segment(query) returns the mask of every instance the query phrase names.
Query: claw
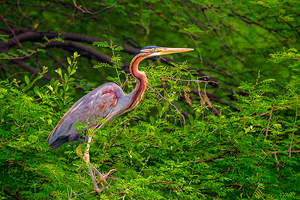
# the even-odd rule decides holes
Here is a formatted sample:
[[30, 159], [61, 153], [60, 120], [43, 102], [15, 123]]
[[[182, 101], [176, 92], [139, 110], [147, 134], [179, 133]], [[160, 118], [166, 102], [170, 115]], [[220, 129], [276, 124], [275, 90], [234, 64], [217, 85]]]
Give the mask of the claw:
[[108, 172], [107, 174], [103, 175], [94, 167], [92, 167], [96, 174], [98, 175], [99, 179], [97, 183], [98, 186], [99, 182], [103, 188], [103, 183], [101, 182], [105, 182], [107, 185], [106, 179], [114, 180], [118, 180], [117, 178], [111, 177], [111, 175], [119, 171], [117, 169], [113, 169]]
[[[89, 169], [91, 177], [93, 182], [94, 189], [95, 191], [93, 192], [97, 192], [99, 195], [102, 190], [104, 190], [109, 189], [110, 185], [108, 185], [107, 181], [106, 183], [106, 179], [115, 180], [119, 180], [113, 177], [110, 177], [111, 174], [112, 176], [112, 174], [117, 172], [119, 170], [114, 169], [110, 170], [107, 174], [103, 175], [93, 166], [91, 164]], [[94, 171], [99, 177], [99, 179], [97, 183], [95, 179], [92, 171]], [[98, 188], [98, 184], [100, 183], [102, 187], [103, 188]], [[104, 187], [103, 182], [104, 182], [109, 186]]]
[[104, 190], [109, 189], [108, 185], [107, 187], [101, 188], [94, 188], [94, 191], [91, 193], [96, 193], [97, 192], [100, 196], [100, 192]]

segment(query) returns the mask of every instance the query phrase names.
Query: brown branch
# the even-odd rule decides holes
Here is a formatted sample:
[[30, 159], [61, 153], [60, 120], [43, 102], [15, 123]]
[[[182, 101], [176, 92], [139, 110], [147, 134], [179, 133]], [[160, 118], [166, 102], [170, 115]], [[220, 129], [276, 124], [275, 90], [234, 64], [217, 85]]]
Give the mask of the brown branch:
[[147, 183], [150, 184], [157, 184], [161, 183], [166, 184], [178, 184], [175, 182], [164, 181], [160, 180], [162, 181], [153, 182]]
[[[76, 42], [70, 41], [63, 41], [65, 42], [57, 41], [52, 41], [45, 46], [45, 48], [48, 48], [57, 47], [65, 49], [65, 50], [74, 52], [77, 51], [80, 55], [85, 57], [89, 59], [93, 59], [100, 62], [107, 63], [111, 65], [113, 65], [112, 61], [111, 63], [111, 58], [105, 54], [102, 53], [92, 48]], [[130, 73], [129, 68], [129, 67], [127, 64], [123, 63], [121, 67], [122, 70], [126, 73]], [[33, 48], [35, 49], [39, 48], [39, 45], [38, 45]]]
[[231, 168], [229, 166], [228, 169], [224, 174], [223, 172], [222, 176], [224, 176], [231, 171]]
[[[224, 105], [229, 106], [230, 104], [226, 102], [225, 102], [218, 98], [212, 93], [210, 93], [206, 92], [208, 98], [213, 101], [217, 102]], [[204, 93], [201, 91], [200, 90], [200, 94], [199, 96], [199, 91], [191, 87], [190, 86], [191, 92], [191, 93], [195, 94], [200, 97], [200, 95], [202, 99], [204, 97]]]
[[230, 184], [232, 185], [227, 185], [221, 188], [221, 190], [222, 190], [227, 187], [242, 187], [244, 185], [240, 184]]
[[[11, 61], [19, 66], [24, 69], [28, 71], [37, 76], [42, 72], [37, 69], [33, 67], [26, 64], [25, 61], [26, 60], [22, 60], [14, 59], [15, 60], [11, 60]], [[47, 74], [44, 74], [43, 77], [44, 80], [49, 81], [53, 78], [53, 77]]]
[[[218, 158], [220, 158], [224, 156], [226, 154], [230, 152], [232, 152], [235, 150], [226, 150], [225, 152], [220, 155], [216, 156], [212, 158], [198, 161], [194, 161], [194, 163], [210, 162]], [[275, 152], [272, 152], [266, 155], [266, 156], [263, 160], [258, 166], [260, 167], [262, 163], [263, 163], [265, 159], [271, 155], [275, 155], [276, 163], [277, 163], [276, 168], [279, 169], [278, 166], [279, 168], [279, 162], [277, 158], [277, 155], [281, 152], [277, 151], [273, 151]], [[295, 154], [297, 153], [300, 153], [300, 150], [290, 151], [291, 150], [286, 150], [283, 152], [290, 153], [290, 152]]]
[[265, 141], [268, 135], [268, 130], [270, 125], [271, 117], [272, 119], [272, 114], [274, 110], [275, 106], [275, 104], [273, 104], [272, 111], [271, 109], [270, 114], [268, 122], [265, 136]]
[[[260, 167], [265, 160], [271, 155], [274, 155], [275, 157], [276, 163], [277, 163], [276, 167], [278, 171], [279, 169], [279, 162], [277, 156], [277, 154], [278, 156], [280, 152], [279, 151], [276, 151], [272, 152], [268, 154], [266, 154], [266, 156], [258, 166]], [[290, 151], [290, 149], [286, 150], [283, 152], [289, 153], [289, 157], [290, 159], [290, 154], [295, 154], [300, 153], [300, 150]]]
[[[209, 76], [202, 75], [200, 80], [191, 80], [179, 79], [172, 77], [158, 77], [161, 79], [166, 79], [178, 81], [189, 82], [201, 83], [214, 84], [219, 84], [213, 80], [210, 80], [211, 77]], [[191, 70], [195, 70], [193, 69], [188, 69]], [[204, 80], [201, 80], [202, 79]]]
[[20, 200], [25, 200], [23, 198], [17, 195], [17, 194], [5, 187], [3, 187], [4, 192], [15, 199]]
[[277, 153], [274, 154], [277, 165], [276, 166], [277, 172], [279, 169], [280, 164], [277, 157]]
[[279, 151], [274, 151], [276, 152], [272, 152], [266, 155], [266, 156], [258, 166], [259, 168], [262, 164], [266, 159], [267, 158], [271, 155], [279, 154]]
[[82, 8], [78, 7], [75, 0], [73, 0], [74, 6], [78, 9], [84, 13], [93, 14], [93, 13], [87, 10], [83, 10]]
[[238, 13], [234, 11], [236, 10], [231, 9], [231, 10], [233, 14], [229, 14], [229, 16], [237, 16], [244, 22], [248, 24], [254, 24], [266, 29], [270, 31], [273, 31], [278, 33], [281, 30], [277, 30], [267, 27], [264, 25], [260, 23], [250, 19], [250, 18], [245, 15], [241, 15]]
[[11, 32], [15, 39], [18, 45], [22, 48], [23, 48], [14, 31], [9, 25], [6, 19], [0, 14], [0, 16], [2, 20], [8, 28], [10, 32]]
[[205, 162], [207, 162], [205, 163], [210, 162], [218, 158], [220, 158], [224, 156], [226, 154], [233, 151], [234, 150], [226, 150], [225, 152], [220, 155], [213, 157], [209, 159], [202, 160], [198, 161], [194, 161], [194, 163], [198, 164], [199, 163]]
[[[63, 38], [66, 42], [54, 41], [49, 42], [46, 45], [47, 48], [54, 47], [54, 46], [61, 47], [69, 51], [77, 51], [83, 56], [98, 60], [99, 61], [107, 63], [110, 63], [110, 57], [82, 44], [77, 43], [75, 42], [80, 42], [88, 44], [92, 44], [95, 42], [104, 42], [111, 43], [101, 39], [80, 34], [72, 33], [60, 32], [40, 32], [27, 30], [23, 30], [15, 37], [9, 38], [7, 42], [0, 42], [0, 53], [7, 53], [9, 49], [17, 45], [27, 41], [34, 42], [45, 42], [44, 36], [50, 40], [58, 37]], [[128, 46], [122, 45], [124, 44], [113, 43], [113, 45], [120, 46], [123, 48], [123, 52], [127, 53], [132, 55], [141, 49]], [[161, 57], [160, 60], [164, 64], [173, 65], [169, 62], [174, 60], [167, 57]], [[204, 77], [204, 81], [210, 81], [204, 73], [198, 72], [199, 73], [195, 76]], [[128, 66], [129, 65], [123, 64], [121, 68], [125, 73], [129, 73]], [[215, 82], [208, 82], [215, 87], [217, 83], [213, 79], [211, 80]], [[157, 57], [154, 57], [150, 60], [157, 60]], [[33, 49], [37, 49], [36, 45]], [[192, 68], [188, 70], [194, 70]]]
[[47, 44], [45, 48], [60, 47], [65, 49], [72, 48], [76, 50], [74, 51], [78, 51], [78, 53], [82, 56], [89, 57], [87, 58], [92, 58], [96, 60], [101, 62], [108, 63], [111, 65], [112, 65], [110, 57], [96, 50], [84, 45], [80, 44], [79, 43], [67, 40], [63, 41], [65, 42], [58, 41], [54, 41]]
[[207, 7], [202, 5], [201, 8], [201, 10], [204, 16], [209, 27], [211, 27], [217, 36], [221, 41], [224, 45], [231, 53], [237, 60], [241, 62], [244, 67], [247, 68], [247, 66], [246, 66], [244, 61], [235, 54], [232, 50], [225, 42], [220, 35], [216, 28], [211, 24], [209, 19], [208, 18], [208, 17], [205, 12], [206, 9], [208, 9]]
[[[15, 38], [11, 38], [6, 42], [0, 42], [0, 53], [3, 52], [7, 52], [8, 49], [18, 44], [18, 40], [20, 43], [28, 41], [35, 42], [43, 42], [46, 40], [42, 39], [46, 36], [49, 39], [57, 38], [60, 37], [65, 39], [66, 40], [81, 42], [89, 44], [93, 44], [95, 42], [106, 42], [110, 43], [111, 42], [107, 41], [97, 38], [84, 35], [80, 34], [72, 33], [60, 32], [62, 33], [54, 32], [46, 32], [28, 31], [28, 30], [20, 34]], [[135, 54], [139, 49], [131, 47], [116, 43], [112, 44], [114, 45], [121, 46], [123, 47], [123, 51], [130, 54]]]
[[27, 169], [33, 172], [35, 172], [39, 174], [41, 176], [45, 178], [47, 178], [47, 176], [41, 173], [36, 169], [33, 169], [27, 166], [20, 163], [8, 160], [6, 161], [8, 161], [8, 165], [14, 165], [12, 164], [18, 165]]
[[[206, 81], [198, 80], [191, 80], [179, 79], [171, 77], [160, 77], [158, 78], [165, 79], [180, 81], [183, 81], [188, 82], [188, 85], [187, 85], [191, 90], [191, 92], [199, 96], [201, 100], [201, 104], [204, 108], [205, 107], [204, 100], [211, 109], [213, 114], [218, 117], [219, 117], [219, 113], [215, 107], [213, 106], [212, 105], [209, 100], [210, 100], [206, 91], [202, 93], [198, 87], [198, 91], [197, 91], [193, 88], [190, 86], [189, 86], [189, 82], [194, 82], [198, 84], [202, 82], [208, 83]], [[185, 100], [186, 100], [189, 105], [192, 106], [192, 104], [188, 94], [186, 91], [183, 91]], [[221, 102], [227, 105], [230, 105], [224, 102], [219, 99], [218, 100], [218, 102]], [[213, 94], [209, 94], [209, 96], [213, 96], [215, 100], [216, 99], [217, 99]]]
[[188, 117], [188, 114], [182, 111], [181, 113], [178, 108], [178, 107], [171, 102], [160, 94], [160, 93], [154, 90], [151, 86], [147, 85], [148, 89], [149, 87], [151, 91], [157, 94], [163, 99], [169, 103], [170, 105], [174, 107], [179, 114], [180, 114], [184, 121], [184, 125], [185, 123], [185, 117]]

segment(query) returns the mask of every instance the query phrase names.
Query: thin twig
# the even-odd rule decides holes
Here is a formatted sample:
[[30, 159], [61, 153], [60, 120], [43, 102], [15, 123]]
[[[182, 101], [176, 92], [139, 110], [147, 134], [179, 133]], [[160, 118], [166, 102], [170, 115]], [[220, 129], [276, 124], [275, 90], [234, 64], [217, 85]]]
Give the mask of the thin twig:
[[270, 125], [271, 117], [272, 119], [272, 114], [274, 110], [275, 106], [275, 104], [273, 104], [272, 110], [270, 112], [270, 117], [269, 118], [267, 127], [265, 137], [265, 141], [268, 135], [268, 129]]
[[[172, 77], [158, 77], [161, 79], [166, 79], [178, 81], [188, 82], [203, 83], [203, 82], [206, 83], [211, 83], [218, 84], [218, 83], [214, 81], [210, 81], [196, 80], [191, 80], [179, 79]], [[205, 78], [203, 75], [201, 78]], [[207, 76], [205, 77], [209, 77], [211, 76]]]
[[[294, 138], [294, 130], [292, 133], [292, 138], [290, 144], [290, 148], [288, 149], [289, 153], [289, 159], [291, 156], [292, 145]], [[296, 113], [293, 127], [295, 129], [297, 119], [298, 113], [297, 115], [297, 110]]]
[[93, 13], [87, 10], [83, 10], [82, 8], [78, 7], [75, 0], [73, 0], [74, 6], [78, 9], [84, 13], [93, 14]]
[[13, 34], [14, 38], [20, 47], [24, 50], [24, 49], [19, 40], [14, 31], [9, 25], [6, 19], [0, 14], [0, 16], [5, 24], [11, 32]]
[[[259, 168], [266, 159], [267, 158], [271, 155], [279, 154], [279, 151], [276, 151], [272, 152], [268, 154], [267, 153], [265, 157], [260, 164], [258, 166]], [[264, 151], [263, 152], [264, 154]]]
[[175, 182], [164, 181], [160, 180], [162, 181], [153, 182], [147, 183], [150, 184], [157, 184], [161, 183], [170, 184], [178, 184]]
[[276, 166], [277, 172], [279, 170], [279, 166], [280, 164], [277, 157], [277, 153], [274, 154], [277, 165]]
[[125, 123], [122, 129], [118, 134], [118, 135], [116, 135], [113, 141], [108, 148], [109, 149], [110, 149], [117, 139], [118, 137], [124, 130], [126, 126]]
[[212, 158], [203, 160], [195, 161], [193, 162], [197, 164], [198, 163], [206, 162], [210, 162], [218, 158], [220, 158], [224, 156], [226, 154], [235, 150], [226, 150], [223, 154], [213, 157]]
[[157, 94], [166, 101], [172, 106], [176, 109], [176, 111], [180, 114], [184, 121], [184, 125], [185, 123], [185, 119], [184, 115], [180, 112], [176, 105], [175, 105], [167, 99], [164, 97], [158, 92], [154, 90], [151, 86], [147, 85], [148, 89], [149, 87], [151, 91]]

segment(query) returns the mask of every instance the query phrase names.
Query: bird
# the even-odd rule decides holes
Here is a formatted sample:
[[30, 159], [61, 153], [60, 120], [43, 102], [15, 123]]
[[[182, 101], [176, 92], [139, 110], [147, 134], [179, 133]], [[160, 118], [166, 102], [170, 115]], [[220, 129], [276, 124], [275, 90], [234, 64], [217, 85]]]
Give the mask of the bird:
[[[94, 190], [99, 193], [103, 190], [108, 189], [110, 186], [104, 187], [103, 182], [107, 184], [106, 179], [115, 180], [119, 180], [110, 176], [118, 170], [114, 169], [110, 170], [107, 174], [103, 175], [90, 163], [89, 149], [93, 134], [83, 136], [79, 134], [77, 128], [75, 127], [75, 123], [80, 122], [84, 125], [93, 130], [101, 128], [118, 116], [136, 107], [143, 97], [147, 84], [147, 78], [146, 74], [138, 69], [139, 63], [144, 59], [151, 57], [164, 55], [168, 54], [185, 52], [193, 50], [192, 48], [173, 48], [152, 46], [148, 46], [141, 49], [136, 53], [134, 55], [130, 63], [129, 68], [131, 76], [136, 80], [136, 86], [134, 90], [128, 94], [125, 94], [121, 88], [116, 84], [111, 82], [101, 85], [90, 92], [77, 101], [65, 114], [57, 124], [47, 138], [47, 142], [52, 149], [53, 150], [68, 142], [81, 141], [88, 143], [83, 154], [76, 151], [77, 154], [87, 163], [89, 172], [93, 183]], [[97, 123], [95, 120], [100, 118], [104, 119], [104, 122]], [[99, 178], [98, 182], [96, 182], [93, 171], [97, 174]], [[100, 182], [103, 188], [97, 187]]]

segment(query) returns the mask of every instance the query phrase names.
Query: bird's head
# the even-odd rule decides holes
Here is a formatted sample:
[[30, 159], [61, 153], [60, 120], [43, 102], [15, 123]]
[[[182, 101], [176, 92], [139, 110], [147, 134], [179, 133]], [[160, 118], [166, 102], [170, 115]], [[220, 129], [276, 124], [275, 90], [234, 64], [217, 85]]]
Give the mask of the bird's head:
[[134, 55], [134, 57], [139, 55], [143, 56], [143, 59], [151, 57], [164, 55], [169, 54], [176, 53], [180, 53], [195, 50], [191, 48], [172, 48], [162, 47], [152, 46], [148, 46], [143, 48]]

